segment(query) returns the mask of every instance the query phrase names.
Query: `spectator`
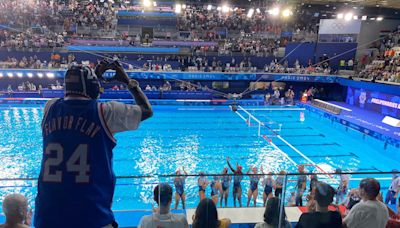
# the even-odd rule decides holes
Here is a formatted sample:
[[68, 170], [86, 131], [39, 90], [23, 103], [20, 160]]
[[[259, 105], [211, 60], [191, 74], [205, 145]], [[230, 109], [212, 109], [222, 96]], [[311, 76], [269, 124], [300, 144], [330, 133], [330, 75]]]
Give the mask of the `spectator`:
[[348, 70], [353, 70], [353, 66], [354, 64], [353, 59], [350, 59], [347, 64], [348, 64]]
[[[264, 214], [264, 221], [265, 222], [256, 224], [255, 228], [275, 228], [279, 226], [280, 210], [280, 199], [277, 197], [273, 197], [269, 199], [268, 199]], [[286, 216], [285, 211], [283, 208], [283, 213], [281, 221], [281, 227], [286, 228], [290, 228], [292, 227], [290, 223], [286, 220]]]
[[153, 198], [159, 207], [156, 212], [151, 215], [147, 216], [143, 216], [139, 223], [139, 228], [157, 228], [161, 227], [166, 228], [187, 228], [189, 227], [188, 223], [184, 214], [174, 214], [170, 213], [170, 208], [172, 201], [172, 195], [173, 191], [171, 186], [167, 183], [162, 183], [157, 185], [154, 189], [154, 194]]
[[[38, 183], [38, 190], [35, 207], [35, 227], [94, 227], [115, 226], [114, 216], [111, 207], [116, 181], [112, 166], [112, 151], [116, 144], [113, 134], [129, 130], [136, 130], [139, 126], [140, 122], [152, 116], [152, 109], [147, 98], [141, 90], [137, 81], [129, 78], [121, 66], [116, 61], [112, 65], [104, 61], [95, 70], [96, 74], [89, 67], [72, 65], [65, 75], [65, 99], [54, 99], [47, 102], [44, 110], [43, 125], [43, 151], [42, 166]], [[97, 100], [100, 95], [100, 84], [99, 79], [108, 68], [117, 71], [112, 80], [127, 84], [131, 95], [135, 98], [136, 105], [129, 105], [113, 101], [100, 104]], [[55, 119], [62, 120], [71, 127], [67, 129], [52, 124]], [[55, 159], [67, 160], [53, 165], [56, 172], [50, 172], [48, 164]], [[96, 156], [89, 156], [95, 152]]]
[[0, 225], [1, 228], [28, 228], [30, 225], [32, 213], [28, 208], [28, 202], [26, 198], [22, 195], [20, 194], [8, 194], [3, 201], [2, 209], [6, 217], [6, 220], [4, 224]]
[[202, 200], [201, 200], [198, 206], [197, 207], [194, 215], [192, 227], [195, 228], [227, 228], [229, 227], [231, 223], [230, 219], [226, 218], [224, 218], [220, 220], [218, 218], [218, 211], [217, 211], [215, 203], [210, 199], [206, 198]]
[[299, 228], [342, 228], [342, 223], [341, 214], [337, 211], [329, 211], [328, 206], [333, 202], [333, 198], [336, 191], [329, 185], [323, 182], [318, 182], [316, 185], [315, 197], [316, 205], [316, 211], [302, 214], [296, 227]]
[[342, 204], [344, 204], [346, 207], [347, 211], [350, 211], [354, 205], [355, 205], [361, 201], [361, 197], [359, 191], [359, 189], [352, 189], [348, 195], [346, 199]]
[[398, 171], [397, 170], [393, 170], [393, 175], [391, 184], [386, 195], [385, 202], [385, 204], [396, 204], [396, 200], [398, 196], [398, 194], [400, 190], [400, 178], [397, 174]]
[[361, 181], [359, 187], [361, 196], [363, 200], [357, 204], [351, 209], [349, 213], [344, 219], [344, 223], [345, 227], [354, 228], [385, 228], [387, 223], [389, 219], [389, 213], [386, 205], [381, 202], [377, 200], [377, 198], [380, 192], [380, 184], [376, 179], [372, 178], [366, 178]]

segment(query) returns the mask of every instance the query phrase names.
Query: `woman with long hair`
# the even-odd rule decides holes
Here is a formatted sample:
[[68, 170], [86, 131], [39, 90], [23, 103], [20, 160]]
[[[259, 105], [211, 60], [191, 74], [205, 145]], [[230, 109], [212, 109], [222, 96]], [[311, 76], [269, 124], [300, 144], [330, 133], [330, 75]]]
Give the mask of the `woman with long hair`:
[[206, 198], [202, 200], [201, 200], [199, 204], [196, 209], [193, 219], [193, 221], [192, 228], [228, 228], [231, 222], [230, 219], [225, 218], [220, 220], [218, 218], [218, 214], [217, 209], [215, 203], [210, 199]]
[[224, 167], [221, 178], [222, 179], [221, 182], [222, 191], [221, 192], [220, 206], [222, 207], [223, 205], [223, 200], [225, 204], [225, 207], [227, 207], [227, 203], [229, 191], [230, 184], [232, 179], [232, 177], [228, 175], [228, 169], [225, 167]]
[[213, 176], [213, 180], [212, 180], [210, 185], [211, 189], [211, 197], [216, 206], [217, 205], [219, 198], [218, 200], [219, 195], [222, 191], [222, 188], [220, 178], [219, 176]]
[[258, 172], [257, 167], [254, 166], [250, 167], [246, 174], [250, 174], [250, 170], [251, 171], [254, 173], [248, 177], [250, 177], [250, 188], [249, 188], [247, 196], [248, 196], [247, 207], [251, 206], [250, 205], [250, 201], [253, 197], [254, 205], [252, 206], [256, 207], [258, 192], [258, 185], [260, 178], [257, 174], [258, 174]]
[[233, 197], [234, 207], [236, 207], [236, 199], [238, 200], [240, 208], [241, 206], [242, 208], [242, 200], [241, 202], [242, 190], [241, 183], [243, 179], [243, 177], [242, 166], [240, 166], [237, 162], [236, 166], [236, 169], [233, 168], [229, 161], [231, 160], [229, 159], [231, 158], [227, 157], [227, 163], [229, 167], [234, 174], [233, 180]]
[[[176, 210], [178, 206], [180, 201], [182, 201], [182, 208], [185, 209], [185, 203], [186, 195], [184, 190], [185, 186], [185, 184], [186, 176], [183, 176], [182, 177], [180, 169], [177, 169], [176, 174], [177, 175], [174, 180], [175, 190], [176, 190], [175, 195], [175, 208]], [[182, 167], [182, 171], [183, 171], [185, 175], [187, 175], [187, 172], [186, 172], [184, 167]]]
[[198, 193], [199, 193], [200, 200], [204, 200], [202, 199], [206, 198], [206, 194], [205, 196], [206, 187], [210, 184], [209, 183], [206, 177], [205, 178], [205, 173], [203, 172], [198, 173], [200, 174], [199, 178], [198, 179], [198, 185], [199, 189]]
[[[269, 172], [267, 176], [263, 178], [262, 185], [264, 186], [263, 197], [263, 206], [265, 207], [267, 199], [272, 198], [273, 196], [273, 192], [274, 182], [273, 178], [271, 174], [273, 173]], [[262, 166], [261, 168], [261, 173], [264, 174], [265, 174]]]
[[[264, 221], [265, 222], [256, 224], [255, 228], [278, 228], [279, 226], [280, 216], [280, 199], [277, 197], [273, 197], [269, 199], [268, 199], [264, 214]], [[291, 224], [286, 220], [286, 216], [284, 208], [283, 209], [283, 213], [281, 219], [281, 224], [283, 228], [291, 228]]]

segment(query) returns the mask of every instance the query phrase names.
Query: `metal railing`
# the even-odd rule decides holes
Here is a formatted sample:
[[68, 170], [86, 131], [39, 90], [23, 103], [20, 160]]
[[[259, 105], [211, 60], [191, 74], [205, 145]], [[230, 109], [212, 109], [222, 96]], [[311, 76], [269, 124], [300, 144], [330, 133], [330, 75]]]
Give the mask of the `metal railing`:
[[[360, 182], [363, 178], [372, 177], [380, 181], [382, 197], [390, 185], [393, 174], [399, 174], [399, 172], [386, 171], [384, 172], [360, 172], [344, 171], [340, 173], [330, 172], [321, 172], [307, 164], [303, 164], [312, 168], [303, 173], [293, 172], [283, 174], [278, 172], [263, 172], [252, 173], [250, 166], [248, 175], [245, 169], [242, 174], [232, 174], [230, 170], [228, 174], [214, 173], [207, 173], [202, 175], [196, 174], [158, 174], [117, 176], [116, 193], [114, 201], [121, 202], [125, 205], [135, 205], [139, 208], [122, 208], [126, 210], [134, 211], [140, 209], [150, 209], [152, 203], [153, 187], [160, 183], [167, 183], [174, 188], [177, 178], [185, 178], [184, 190], [186, 197], [186, 209], [190, 208], [194, 209], [200, 201], [200, 197], [208, 197], [214, 200], [219, 208], [232, 207], [232, 194], [233, 190], [232, 186], [237, 177], [241, 177], [241, 203], [237, 202], [235, 206], [248, 207], [256, 207], [258, 211], [263, 210], [264, 205], [272, 195], [264, 195], [265, 182], [266, 178], [270, 177], [276, 182], [279, 177], [282, 181], [281, 194], [277, 194], [278, 184], [273, 184], [271, 194], [275, 194], [280, 200], [280, 205], [285, 206], [277, 208], [280, 212], [280, 217], [284, 216], [284, 207], [299, 206], [293, 203], [293, 198], [297, 193], [297, 181], [299, 176], [307, 176], [307, 187], [304, 193], [301, 197], [301, 201], [307, 202], [311, 193], [309, 190], [310, 176], [316, 176], [319, 180], [330, 184], [334, 189], [338, 188], [341, 175], [347, 175], [349, 179], [348, 189], [347, 194], [352, 189], [358, 188]], [[20, 178], [0, 178], [0, 196], [4, 196], [6, 193], [25, 188], [33, 188], [33, 190], [22, 190], [22, 192], [30, 192], [31, 197], [36, 194], [36, 184], [37, 178], [32, 177]], [[230, 189], [226, 204], [221, 198], [224, 192], [222, 186], [227, 179], [229, 182], [228, 189]], [[250, 182], [257, 181], [257, 194], [256, 198], [248, 197], [248, 193], [252, 187]], [[204, 185], [204, 196], [197, 191], [200, 180]], [[338, 200], [337, 194], [333, 203], [344, 204], [343, 199]], [[258, 220], [254, 220], [253, 223], [262, 222], [263, 218], [261, 216]], [[176, 208], [174, 196], [171, 208]], [[28, 183], [24, 185], [15, 185], [20, 182]], [[249, 210], [244, 210], [239, 213], [249, 213]], [[295, 222], [292, 217], [288, 217], [290, 222]], [[210, 191], [214, 191], [215, 194], [210, 197]], [[118, 211], [122, 209], [121, 206], [117, 206]], [[179, 200], [179, 209], [182, 205]], [[327, 178], [328, 174], [332, 178]], [[33, 197], [29, 200], [33, 201]]]

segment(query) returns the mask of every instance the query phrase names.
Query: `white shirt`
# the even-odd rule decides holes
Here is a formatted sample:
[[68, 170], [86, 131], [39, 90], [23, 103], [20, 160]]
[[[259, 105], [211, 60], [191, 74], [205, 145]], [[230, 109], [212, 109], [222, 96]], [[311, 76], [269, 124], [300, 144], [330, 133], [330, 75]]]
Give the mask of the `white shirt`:
[[[141, 108], [137, 105], [133, 105], [121, 103], [121, 102], [112, 101], [103, 103], [103, 113], [104, 119], [106, 123], [112, 134], [125, 131], [134, 130], [138, 128], [141, 121], [141, 114], [142, 116]], [[47, 102], [43, 112], [45, 116], [50, 107], [54, 102], [59, 99], [52, 99]], [[81, 97], [77, 99], [82, 99]]]
[[377, 200], [368, 200], [366, 201], [362, 201], [355, 205], [350, 211], [348, 215], [344, 218], [344, 222], [348, 228], [385, 228], [387, 223], [389, 219], [389, 213], [386, 205], [381, 202]]
[[391, 191], [399, 192], [400, 190], [400, 177], [395, 177], [397, 178], [392, 181], [390, 186], [389, 189]]
[[165, 214], [161, 214], [156, 213], [147, 216], [143, 216], [140, 221], [139, 224], [138, 228], [188, 228], [189, 226], [186, 218], [184, 214], [170, 214], [172, 213]]

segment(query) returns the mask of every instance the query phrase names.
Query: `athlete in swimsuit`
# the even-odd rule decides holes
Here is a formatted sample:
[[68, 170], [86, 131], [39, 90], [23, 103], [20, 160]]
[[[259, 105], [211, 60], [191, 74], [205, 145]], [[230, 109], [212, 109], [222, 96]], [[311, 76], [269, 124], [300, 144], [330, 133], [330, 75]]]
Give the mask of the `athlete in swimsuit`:
[[[265, 207], [267, 199], [269, 199], [273, 197], [272, 190], [273, 192], [274, 185], [274, 181], [272, 176], [271, 174], [273, 173], [268, 173], [268, 175], [267, 176], [263, 178], [262, 185], [264, 186], [263, 199], [263, 206]], [[261, 166], [261, 173], [264, 174], [265, 174], [263, 169]]]
[[236, 170], [232, 167], [229, 161], [230, 159], [231, 158], [227, 157], [227, 162], [229, 167], [234, 174], [233, 194], [234, 203], [234, 207], [236, 207], [236, 199], [238, 199], [239, 205], [241, 208], [242, 206], [241, 199], [242, 191], [241, 182], [243, 178], [243, 175], [242, 168], [237, 162], [236, 169]]
[[227, 207], [227, 203], [229, 191], [229, 189], [232, 178], [232, 177], [226, 174], [228, 174], [228, 170], [225, 166], [222, 173], [221, 181], [222, 181], [221, 187], [222, 187], [220, 203], [221, 208], [222, 207], [223, 199], [225, 203], [225, 207]]
[[252, 206], [256, 207], [256, 202], [258, 194], [258, 185], [260, 177], [257, 175], [258, 173], [257, 167], [253, 166], [251, 166], [247, 172], [246, 174], [250, 174], [250, 170], [251, 171], [256, 175], [250, 175], [250, 187], [247, 195], [248, 195], [247, 207], [249, 207], [251, 198], [253, 198], [254, 202], [254, 205]]
[[284, 179], [284, 175], [287, 173], [283, 170], [281, 171], [280, 171], [278, 176], [275, 181], [275, 187], [274, 185], [275, 191], [275, 197], [280, 197], [282, 195], [282, 191]]
[[212, 199], [216, 206], [217, 206], [218, 202], [218, 199], [219, 195], [222, 191], [221, 183], [220, 181], [220, 177], [218, 176], [214, 176], [212, 181], [210, 185], [211, 189], [211, 195]]
[[[177, 176], [174, 180], [175, 190], [176, 188], [175, 197], [175, 209], [177, 209], [180, 199], [182, 202], [182, 208], [185, 209], [185, 204], [186, 196], [184, 190], [185, 185], [185, 181], [186, 177], [184, 176]], [[181, 175], [181, 171], [179, 169], [176, 171], [176, 175]], [[183, 171], [186, 176], [187, 174], [187, 172], [186, 172], [184, 167], [182, 167], [182, 171]]]
[[204, 200], [202, 199], [206, 198], [206, 195], [205, 194], [206, 188], [208, 185], [209, 184], [207, 178], [205, 176], [204, 172], [200, 172], [200, 177], [198, 179], [198, 185], [199, 189], [198, 193], [199, 193], [200, 200]]

